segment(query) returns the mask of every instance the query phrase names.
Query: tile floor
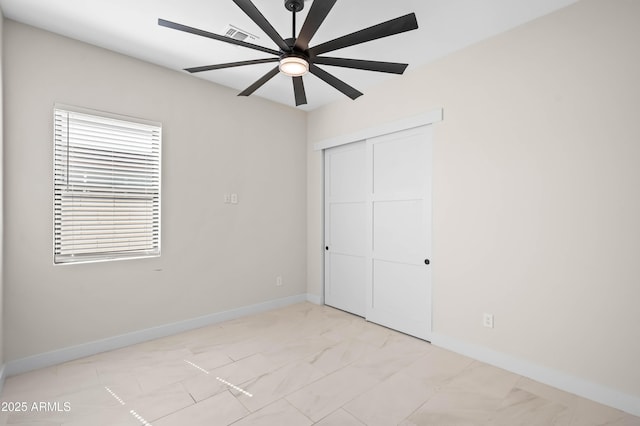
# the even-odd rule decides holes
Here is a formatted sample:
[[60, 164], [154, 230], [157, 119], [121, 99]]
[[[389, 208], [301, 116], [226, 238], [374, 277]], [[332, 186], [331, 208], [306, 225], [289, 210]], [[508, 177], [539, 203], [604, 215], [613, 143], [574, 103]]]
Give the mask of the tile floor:
[[457, 425], [563, 425], [570, 426], [603, 425], [640, 425], [640, 419], [516, 375], [433, 346], [427, 343], [367, 322], [362, 319], [331, 308], [304, 303], [101, 354], [9, 378], [0, 399], [4, 411], [0, 413], [0, 425], [43, 426], [161, 426], [264, 425], [268, 426]]

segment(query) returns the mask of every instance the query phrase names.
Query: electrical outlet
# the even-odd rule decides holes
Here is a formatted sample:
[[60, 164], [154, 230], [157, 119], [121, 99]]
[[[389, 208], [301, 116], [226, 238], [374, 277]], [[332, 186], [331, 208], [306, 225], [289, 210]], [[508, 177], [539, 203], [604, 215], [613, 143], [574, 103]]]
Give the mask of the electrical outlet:
[[483, 319], [483, 326], [489, 328], [494, 328], [494, 318], [493, 314], [485, 313], [484, 312]]
[[231, 203], [232, 204], [238, 204], [238, 194], [236, 193], [232, 193], [230, 197]]
[[283, 283], [282, 276], [277, 276], [276, 279], [276, 286], [278, 286], [278, 287], [283, 285]]
[[224, 196], [224, 203], [228, 204], [231, 203], [231, 194], [225, 193]]

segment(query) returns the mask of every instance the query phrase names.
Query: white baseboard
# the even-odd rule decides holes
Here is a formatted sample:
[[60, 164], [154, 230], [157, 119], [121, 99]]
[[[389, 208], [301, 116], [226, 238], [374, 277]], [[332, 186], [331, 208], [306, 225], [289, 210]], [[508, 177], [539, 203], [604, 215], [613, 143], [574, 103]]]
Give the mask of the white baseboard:
[[81, 358], [143, 342], [168, 336], [206, 326], [295, 304], [308, 301], [309, 297], [306, 293], [243, 307], [164, 325], [86, 343], [7, 362], [2, 368], [0, 379], [4, 379], [4, 375], [9, 376], [59, 364]]
[[318, 295], [307, 293], [307, 301], [316, 305], [323, 305], [324, 303], [323, 297]]
[[616, 408], [636, 416], [640, 416], [640, 397], [628, 394], [549, 368], [538, 365], [480, 346], [467, 343], [441, 334], [433, 333], [431, 343], [435, 345], [469, 357], [506, 370], [562, 390], [602, 404]]

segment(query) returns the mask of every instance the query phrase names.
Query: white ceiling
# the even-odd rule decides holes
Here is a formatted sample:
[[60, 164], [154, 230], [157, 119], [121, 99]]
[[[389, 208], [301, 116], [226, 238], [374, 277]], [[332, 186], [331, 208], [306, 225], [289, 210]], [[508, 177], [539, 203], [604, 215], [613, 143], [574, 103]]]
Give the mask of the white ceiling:
[[[0, 0], [5, 17], [176, 70], [196, 66], [272, 57], [260, 52], [158, 26], [156, 21], [160, 18], [220, 34], [231, 24], [259, 37], [254, 43], [278, 50], [274, 43], [230, 0]], [[413, 12], [417, 15], [420, 29], [332, 52], [329, 56], [409, 63], [407, 71], [455, 51], [576, 2], [572, 0], [339, 0], [311, 41], [310, 46]], [[270, 63], [193, 74], [194, 78], [203, 78], [242, 91], [275, 65]], [[402, 78], [402, 76], [328, 66], [321, 67], [366, 94], [367, 88], [389, 78]], [[309, 73], [304, 79], [308, 103], [300, 109], [311, 110], [339, 99], [347, 99], [344, 95]], [[285, 10], [283, 0], [253, 0], [254, 4], [284, 38], [291, 37], [291, 13]], [[252, 94], [290, 106], [295, 106], [291, 79], [280, 74]], [[310, 7], [311, 0], [306, 0], [305, 9], [298, 14], [298, 31]]]

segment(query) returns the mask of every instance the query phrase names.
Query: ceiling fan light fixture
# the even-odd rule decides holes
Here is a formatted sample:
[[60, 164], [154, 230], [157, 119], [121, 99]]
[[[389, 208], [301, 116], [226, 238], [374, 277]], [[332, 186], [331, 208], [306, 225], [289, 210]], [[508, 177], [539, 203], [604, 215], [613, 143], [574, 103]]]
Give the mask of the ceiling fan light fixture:
[[304, 75], [308, 72], [309, 68], [309, 64], [304, 58], [297, 56], [286, 56], [281, 59], [279, 63], [279, 70], [284, 74], [288, 76], [295, 77], [299, 77]]

